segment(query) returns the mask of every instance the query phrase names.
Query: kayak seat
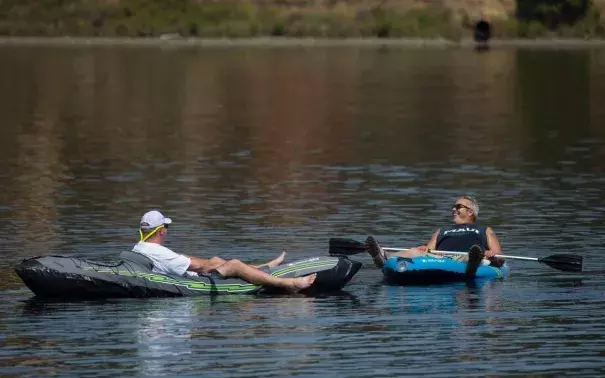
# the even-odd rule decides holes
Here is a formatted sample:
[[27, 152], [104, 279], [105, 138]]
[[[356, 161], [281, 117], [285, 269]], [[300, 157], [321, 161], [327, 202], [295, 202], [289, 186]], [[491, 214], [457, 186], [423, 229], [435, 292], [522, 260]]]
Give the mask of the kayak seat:
[[153, 268], [153, 264], [152, 260], [142, 254], [130, 251], [125, 251], [120, 253], [119, 257], [124, 260], [131, 262], [151, 271]]

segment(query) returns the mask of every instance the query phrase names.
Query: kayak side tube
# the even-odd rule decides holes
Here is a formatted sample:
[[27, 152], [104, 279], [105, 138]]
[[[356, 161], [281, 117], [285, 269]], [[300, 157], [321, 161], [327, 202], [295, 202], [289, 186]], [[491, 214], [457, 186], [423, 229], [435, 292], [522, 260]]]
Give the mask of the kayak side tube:
[[510, 270], [507, 263], [500, 267], [486, 265], [482, 265], [478, 268], [474, 277], [467, 277], [465, 273], [466, 267], [466, 263], [449, 258], [444, 258], [428, 256], [420, 256], [412, 258], [396, 257], [388, 258], [383, 267], [382, 272], [387, 283], [402, 285], [427, 284], [435, 284], [482, 279], [493, 279], [504, 278], [510, 274]]

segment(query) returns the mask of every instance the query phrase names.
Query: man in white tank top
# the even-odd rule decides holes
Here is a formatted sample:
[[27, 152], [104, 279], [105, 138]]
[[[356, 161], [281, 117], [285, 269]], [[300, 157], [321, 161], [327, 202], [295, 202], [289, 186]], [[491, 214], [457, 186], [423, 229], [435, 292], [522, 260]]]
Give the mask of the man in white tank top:
[[282, 278], [273, 276], [258, 269], [263, 266], [277, 266], [283, 261], [285, 253], [266, 264], [259, 266], [252, 266], [235, 259], [227, 261], [217, 257], [205, 259], [176, 253], [163, 245], [167, 232], [168, 226], [172, 223], [171, 219], [166, 217], [159, 211], [153, 210], [144, 214], [141, 219], [139, 232], [141, 240], [133, 247], [132, 251], [144, 255], [153, 262], [153, 271], [157, 273], [183, 275], [187, 272], [199, 272], [206, 273], [214, 270], [224, 277], [238, 277], [254, 284], [279, 287], [291, 292], [297, 292], [311, 286], [316, 278], [316, 274], [303, 277], [291, 278]]

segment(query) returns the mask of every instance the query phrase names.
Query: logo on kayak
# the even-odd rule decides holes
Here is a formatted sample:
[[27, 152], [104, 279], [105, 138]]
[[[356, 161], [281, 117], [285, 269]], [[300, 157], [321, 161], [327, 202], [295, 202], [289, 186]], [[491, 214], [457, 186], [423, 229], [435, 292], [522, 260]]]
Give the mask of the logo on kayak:
[[[310, 258], [303, 260], [291, 263], [284, 264], [283, 266], [288, 267], [293, 267], [302, 265], [307, 263], [321, 260], [321, 258], [319, 257], [312, 257], [314, 258]], [[281, 265], [280, 268], [282, 267]]]
[[443, 264], [447, 262], [452, 259], [446, 257], [442, 258], [436, 257], [424, 257], [420, 259], [420, 262], [425, 263], [434, 263]]

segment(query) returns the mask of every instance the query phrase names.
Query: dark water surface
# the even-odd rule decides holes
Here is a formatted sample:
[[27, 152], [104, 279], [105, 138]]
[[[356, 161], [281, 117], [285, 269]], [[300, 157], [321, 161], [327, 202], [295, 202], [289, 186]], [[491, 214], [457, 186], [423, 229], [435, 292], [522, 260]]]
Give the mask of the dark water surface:
[[[5, 46], [0, 48], [0, 249], [0, 376], [178, 376], [340, 376], [344, 377], [556, 375], [591, 376], [605, 375], [605, 264], [603, 222], [605, 208], [605, 50], [497, 49], [481, 54], [450, 48], [251, 48], [81, 47]], [[53, 253], [91, 259], [110, 259], [137, 242], [137, 223], [144, 211], [158, 207], [174, 220], [168, 246], [188, 254], [266, 261], [286, 248], [291, 259], [327, 254], [327, 240], [334, 235], [362, 240], [371, 233], [384, 245], [407, 248], [425, 242], [436, 228], [448, 224], [450, 204], [462, 193], [475, 194], [482, 205], [480, 219], [495, 229], [507, 254], [540, 257], [555, 253], [574, 253], [585, 257], [585, 273], [565, 273], [534, 262], [511, 261], [511, 277], [475, 286], [388, 287], [367, 256], [358, 256], [365, 266], [342, 293], [317, 297], [231, 297], [48, 303], [36, 299], [13, 273], [13, 267], [26, 257]]]

